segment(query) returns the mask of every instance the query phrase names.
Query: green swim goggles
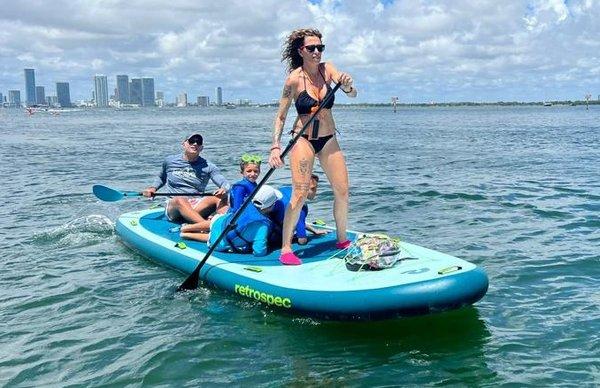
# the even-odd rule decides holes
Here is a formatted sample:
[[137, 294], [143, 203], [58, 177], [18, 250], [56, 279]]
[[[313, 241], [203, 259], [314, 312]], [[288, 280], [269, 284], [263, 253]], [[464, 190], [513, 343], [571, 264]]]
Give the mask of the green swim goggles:
[[242, 163], [250, 163], [260, 165], [262, 161], [262, 160], [261, 156], [253, 154], [245, 154], [241, 156], [241, 159]]

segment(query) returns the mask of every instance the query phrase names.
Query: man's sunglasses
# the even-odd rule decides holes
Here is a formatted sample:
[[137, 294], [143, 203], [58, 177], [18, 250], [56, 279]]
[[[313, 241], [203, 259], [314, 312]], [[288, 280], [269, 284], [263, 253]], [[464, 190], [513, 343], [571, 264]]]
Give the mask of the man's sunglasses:
[[187, 140], [187, 141], [189, 145], [193, 145], [195, 144], [200, 146], [201, 144], [202, 146], [202, 139], [198, 137], [192, 137]]
[[319, 52], [323, 52], [325, 48], [325, 46], [324, 44], [320, 44], [318, 45], [310, 45], [302, 46], [309, 52], [314, 52], [316, 48]]

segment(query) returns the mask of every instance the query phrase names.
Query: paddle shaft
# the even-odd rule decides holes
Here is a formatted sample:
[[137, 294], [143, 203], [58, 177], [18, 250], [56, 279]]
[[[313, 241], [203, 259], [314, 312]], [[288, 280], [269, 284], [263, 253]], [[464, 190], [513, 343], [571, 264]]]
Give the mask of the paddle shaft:
[[[274, 172], [277, 168], [271, 167], [259, 182], [256, 187], [229, 221], [224, 229], [213, 243], [204, 257], [184, 282], [178, 287], [177, 291], [196, 289], [198, 287], [200, 270], [221, 241], [229, 232], [235, 228], [237, 219], [241, 216], [242, 212], [248, 207], [252, 200], [259, 190]], [[341, 83], [337, 83], [330, 94], [321, 102], [315, 112], [304, 125], [298, 133], [292, 138], [287, 146], [281, 154], [281, 160], [287, 155], [298, 140], [304, 133], [308, 127], [314, 120], [323, 107], [328, 104], [333, 97], [337, 90], [341, 87]]]
[[[210, 193], [156, 193], [152, 194], [152, 197], [159, 196], [207, 196], [211, 196], [214, 194]], [[143, 196], [143, 193], [137, 193], [136, 197], [137, 196]], [[126, 192], [125, 194], [123, 195], [128, 196]]]
[[[118, 190], [102, 185], [97, 184], [93, 186], [92, 191], [96, 197], [103, 201], [112, 202], [118, 201], [124, 198], [139, 197], [143, 196], [143, 192], [123, 191]], [[153, 193], [152, 196], [210, 196], [214, 194], [208, 193]]]

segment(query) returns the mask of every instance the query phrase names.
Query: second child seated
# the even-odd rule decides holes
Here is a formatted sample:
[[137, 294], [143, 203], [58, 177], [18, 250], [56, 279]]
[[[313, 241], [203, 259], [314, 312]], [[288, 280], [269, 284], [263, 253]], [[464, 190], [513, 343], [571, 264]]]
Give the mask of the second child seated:
[[[271, 220], [273, 224], [273, 231], [271, 232], [270, 243], [273, 246], [280, 246], [282, 237], [282, 228], [285, 211], [291, 199], [291, 186], [285, 186], [278, 190], [264, 184], [253, 199], [253, 203], [260, 212]], [[295, 228], [295, 234], [298, 244], [303, 245], [307, 244], [308, 240], [307, 235], [307, 230], [316, 235], [323, 235], [330, 231], [323, 229], [317, 229], [306, 223], [306, 218], [308, 214], [308, 206], [305, 204], [301, 210], [299, 219]], [[319, 177], [312, 173], [307, 198], [310, 200], [314, 199], [317, 193]], [[279, 258], [283, 265], [300, 265], [302, 261], [286, 261]]]

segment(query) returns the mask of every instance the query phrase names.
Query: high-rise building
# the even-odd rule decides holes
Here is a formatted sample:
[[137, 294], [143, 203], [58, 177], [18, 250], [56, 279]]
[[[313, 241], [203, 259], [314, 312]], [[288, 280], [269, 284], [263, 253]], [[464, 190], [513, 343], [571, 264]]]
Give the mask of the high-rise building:
[[176, 104], [179, 107], [186, 107], [188, 104], [187, 97], [187, 93], [184, 92], [179, 95], [177, 99]]
[[133, 104], [142, 105], [142, 80], [139, 78], [132, 78], [131, 80], [129, 89], [130, 93], [130, 103]]
[[0, 93], [0, 107], [3, 107], [4, 99], [3, 95], [4, 94]]
[[198, 96], [197, 99], [197, 105], [203, 107], [207, 107], [209, 104], [209, 97], [207, 96]]
[[60, 106], [61, 107], [65, 108], [66, 107], [71, 107], [69, 84], [68, 82], [57, 82], [56, 85], [56, 89], [57, 101]]
[[154, 80], [153, 78], [142, 78], [142, 106], [155, 106]]
[[160, 107], [164, 107], [164, 93], [160, 91], [157, 91], [156, 94], [156, 99], [155, 101], [156, 105]]
[[26, 100], [26, 106], [32, 106], [36, 104], [36, 97], [35, 74], [35, 69], [24, 69], [25, 84]]
[[107, 76], [101, 75], [95, 75], [94, 78], [95, 103], [96, 107], [108, 107], [108, 91]]
[[46, 104], [45, 95], [45, 87], [43, 86], [36, 86], [36, 104], [40, 105], [44, 105]]
[[116, 75], [117, 86], [116, 99], [121, 103], [128, 104], [130, 100], [129, 79], [128, 75]]
[[46, 102], [48, 106], [53, 107], [54, 107], [58, 105], [58, 101], [57, 96], [46, 96]]
[[20, 90], [9, 90], [8, 93], [9, 93], [8, 98], [9, 96], [9, 107], [16, 108], [20, 108], [21, 106]]
[[220, 106], [223, 105], [222, 93], [222, 89], [221, 87], [217, 87], [215, 90], [215, 99], [216, 105]]

